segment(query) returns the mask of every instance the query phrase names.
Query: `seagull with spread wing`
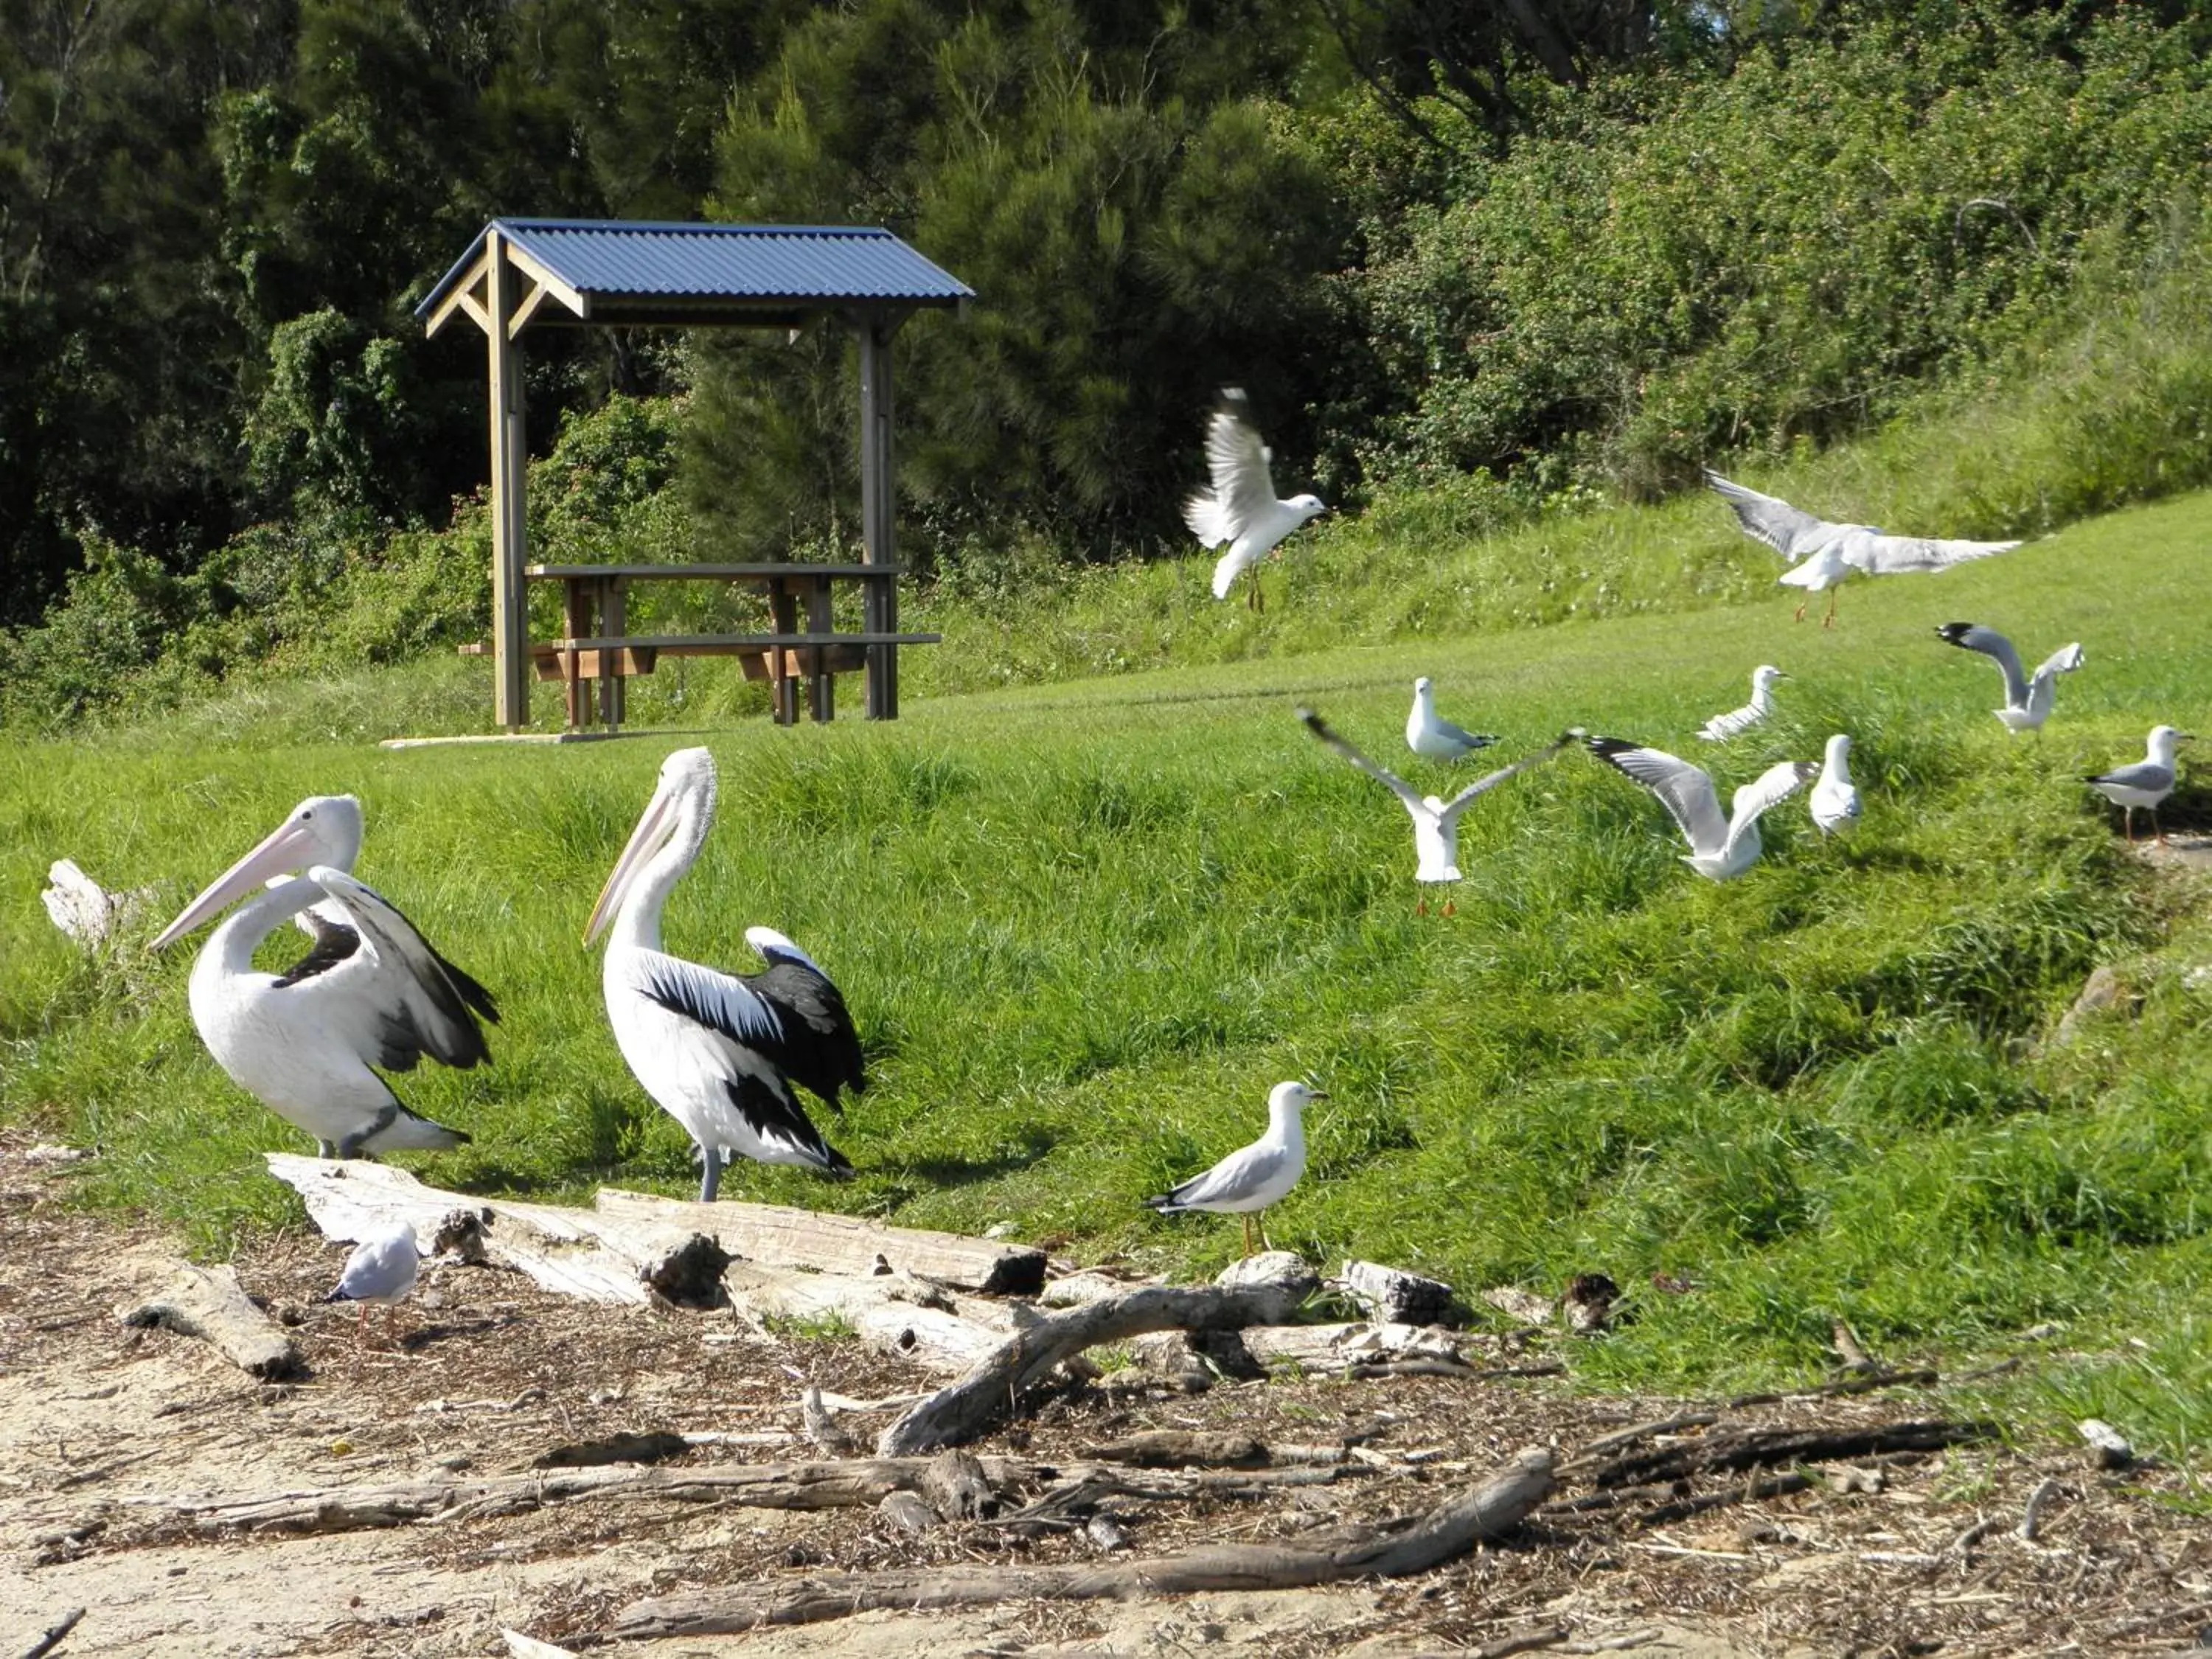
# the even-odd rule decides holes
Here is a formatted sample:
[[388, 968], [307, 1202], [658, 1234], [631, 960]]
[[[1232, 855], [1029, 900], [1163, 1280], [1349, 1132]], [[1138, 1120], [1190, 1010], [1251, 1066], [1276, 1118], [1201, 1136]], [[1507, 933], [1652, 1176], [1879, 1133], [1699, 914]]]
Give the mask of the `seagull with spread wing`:
[[[250, 893], [216, 927], [196, 959], [188, 984], [191, 1018], [210, 1054], [235, 1083], [316, 1139], [322, 1157], [348, 1158], [392, 1150], [445, 1150], [469, 1141], [469, 1135], [408, 1111], [378, 1071], [410, 1072], [425, 1054], [459, 1069], [489, 1062], [489, 1051], [477, 1018], [498, 1022], [496, 1003], [481, 984], [443, 957], [388, 900], [348, 873], [362, 842], [362, 808], [353, 796], [325, 796], [303, 800], [277, 829], [208, 887], [152, 943], [161, 950]], [[288, 919], [308, 924], [317, 942], [282, 975], [254, 969], [255, 949]]]
[[1729, 815], [1723, 816], [1713, 779], [1701, 769], [1668, 752], [1600, 735], [1586, 739], [1590, 751], [1656, 794], [1675, 821], [1692, 849], [1683, 859], [1696, 872], [1717, 882], [1741, 875], [1757, 861], [1763, 848], [1757, 822], [1763, 814], [1794, 793], [1821, 769], [1815, 763], [1782, 762], [1774, 765], [1751, 783], [1735, 789]]
[[2039, 731], [2055, 707], [2057, 676], [2079, 670], [2085, 659], [2080, 643], [2069, 643], [2044, 661], [2030, 678], [2009, 638], [1994, 629], [1978, 624], [1961, 622], [1940, 625], [1935, 631], [1947, 643], [1990, 657], [2001, 668], [2006, 689], [2006, 707], [1993, 712], [2011, 732]]
[[1413, 820], [1417, 860], [1416, 880], [1423, 884], [1454, 883], [1462, 879], [1456, 860], [1459, 818], [1475, 799], [1510, 778], [1549, 759], [1585, 734], [1572, 729], [1539, 751], [1473, 781], [1447, 800], [1433, 795], [1423, 796], [1391, 772], [1373, 762], [1337, 733], [1314, 711], [1299, 708], [1297, 714], [1311, 733], [1358, 769], [1381, 783], [1400, 799]]
[[697, 1146], [703, 1167], [700, 1201], [713, 1201], [731, 1154], [843, 1176], [852, 1166], [816, 1129], [793, 1090], [794, 1081], [833, 1103], [840, 1087], [865, 1087], [859, 1043], [836, 988], [814, 962], [781, 933], [757, 927], [747, 937], [769, 965], [757, 975], [733, 975], [672, 956], [660, 948], [660, 920], [667, 896], [700, 854], [713, 823], [718, 778], [711, 753], [703, 747], [676, 750], [664, 761], [653, 795], [605, 884], [586, 927], [586, 946], [612, 925], [603, 969], [604, 997], [618, 1048], [645, 1091], [682, 1125]]
[[[1254, 422], [1249, 398], [1239, 388], [1224, 388], [1207, 427], [1206, 447], [1212, 483], [1187, 499], [1183, 516], [1189, 529], [1208, 550], [1229, 544], [1215, 568], [1212, 586], [1216, 599], [1225, 599], [1237, 575], [1274, 550], [1285, 537], [1326, 508], [1311, 493], [1278, 500], [1270, 470], [1272, 453], [1263, 443]], [[1257, 611], [1265, 606], [1256, 572], [1248, 587], [1248, 604]]]
[[[1838, 586], [1854, 570], [1870, 575], [1937, 572], [1964, 562], [2003, 552], [2021, 545], [2017, 541], [1990, 543], [1887, 535], [1870, 526], [1828, 522], [1780, 500], [1737, 484], [1708, 468], [1704, 473], [1708, 485], [1730, 504], [1744, 532], [1779, 552], [1792, 566], [1777, 580], [1813, 592], [1831, 590], [1831, 604], [1822, 626], [1833, 625]], [[1795, 619], [1802, 621], [1807, 603], [1800, 601]]]

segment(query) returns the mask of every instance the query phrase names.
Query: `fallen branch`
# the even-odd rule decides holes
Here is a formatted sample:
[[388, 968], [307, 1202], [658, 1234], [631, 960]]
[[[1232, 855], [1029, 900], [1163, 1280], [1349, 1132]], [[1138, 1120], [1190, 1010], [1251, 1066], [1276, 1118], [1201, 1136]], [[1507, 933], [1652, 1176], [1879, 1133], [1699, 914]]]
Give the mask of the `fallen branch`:
[[304, 1374], [304, 1362], [296, 1344], [248, 1298], [239, 1284], [234, 1269], [226, 1265], [208, 1270], [177, 1261], [172, 1279], [146, 1302], [119, 1313], [122, 1324], [133, 1327], [162, 1327], [182, 1335], [208, 1340], [231, 1363], [264, 1381], [276, 1381]]
[[1887, 1452], [1933, 1450], [1970, 1441], [1997, 1437], [1996, 1425], [1975, 1421], [1919, 1420], [1838, 1431], [1748, 1427], [1723, 1429], [1690, 1441], [1625, 1456], [1600, 1467], [1592, 1476], [1592, 1484], [1601, 1487], [1643, 1484], [1702, 1473], [1745, 1468], [1762, 1464], [1832, 1461]]
[[1755, 1476], [1741, 1485], [1719, 1492], [1679, 1498], [1662, 1504], [1635, 1518], [1637, 1525], [1646, 1528], [1670, 1524], [1717, 1508], [1763, 1498], [1789, 1495], [1811, 1489], [1816, 1484], [1812, 1478], [1796, 1471], [1765, 1478]]
[[1479, 1486], [1407, 1524], [1384, 1523], [1356, 1540], [1322, 1549], [1285, 1544], [1217, 1546], [1165, 1558], [1106, 1565], [924, 1570], [835, 1574], [792, 1583], [748, 1584], [643, 1600], [617, 1613], [611, 1635], [629, 1640], [739, 1632], [767, 1626], [807, 1624], [890, 1607], [911, 1612], [1018, 1600], [1067, 1600], [1168, 1595], [1202, 1591], [1297, 1588], [1374, 1575], [1397, 1577], [1427, 1570], [1516, 1528], [1553, 1486], [1549, 1451], [1531, 1448]]
[[87, 1608], [80, 1607], [70, 1610], [44, 1632], [41, 1637], [22, 1653], [20, 1659], [40, 1659], [54, 1651], [86, 1614]]
[[1275, 1287], [1259, 1286], [1245, 1289], [1151, 1287], [1045, 1317], [1018, 1333], [976, 1364], [962, 1379], [910, 1407], [884, 1431], [877, 1449], [884, 1456], [920, 1454], [977, 1438], [1012, 1410], [1060, 1362], [1091, 1347], [1164, 1329], [1231, 1328], [1282, 1322], [1291, 1312], [1287, 1297]]

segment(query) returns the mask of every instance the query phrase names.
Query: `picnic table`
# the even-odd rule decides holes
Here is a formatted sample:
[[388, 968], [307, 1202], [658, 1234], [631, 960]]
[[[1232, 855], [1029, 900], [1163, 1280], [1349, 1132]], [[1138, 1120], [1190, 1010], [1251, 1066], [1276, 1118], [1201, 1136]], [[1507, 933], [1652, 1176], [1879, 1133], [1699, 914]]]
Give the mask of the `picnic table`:
[[[660, 656], [739, 656], [746, 678], [769, 679], [776, 723], [797, 723], [800, 680], [807, 683], [810, 713], [817, 722], [833, 719], [835, 675], [865, 668], [869, 675], [868, 714], [882, 719], [896, 716], [896, 651], [900, 645], [939, 643], [942, 635], [872, 625], [854, 633], [836, 631], [833, 589], [840, 581], [859, 584], [864, 594], [863, 613], [872, 624], [895, 617], [898, 566], [873, 563], [527, 565], [526, 579], [562, 584], [564, 636], [528, 646], [538, 678], [564, 682], [569, 728], [581, 731], [596, 718], [611, 732], [624, 719], [624, 682], [631, 676], [652, 673]], [[626, 629], [627, 595], [632, 583], [647, 580], [704, 580], [757, 586], [767, 595], [771, 626], [768, 632], [707, 635], [631, 635]]]

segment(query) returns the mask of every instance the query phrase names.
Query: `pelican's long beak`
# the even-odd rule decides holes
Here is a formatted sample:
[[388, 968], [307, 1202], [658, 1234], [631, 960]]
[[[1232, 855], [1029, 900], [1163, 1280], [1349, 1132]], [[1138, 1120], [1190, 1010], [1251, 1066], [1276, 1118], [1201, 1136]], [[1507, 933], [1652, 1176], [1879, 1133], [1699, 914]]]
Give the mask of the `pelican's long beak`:
[[289, 819], [201, 892], [152, 942], [150, 949], [159, 950], [188, 933], [270, 878], [290, 875], [324, 860], [323, 845], [313, 830], [295, 819]]
[[582, 942], [586, 948], [594, 944], [618, 908], [640, 869], [657, 854], [673, 835], [678, 817], [676, 793], [664, 782], [658, 787], [602, 890], [588, 921]]

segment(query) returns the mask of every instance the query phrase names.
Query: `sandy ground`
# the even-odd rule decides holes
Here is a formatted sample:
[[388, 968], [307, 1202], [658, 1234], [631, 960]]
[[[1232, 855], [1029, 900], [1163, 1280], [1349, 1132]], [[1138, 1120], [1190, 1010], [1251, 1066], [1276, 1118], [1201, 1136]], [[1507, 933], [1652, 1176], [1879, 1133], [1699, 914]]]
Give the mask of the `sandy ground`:
[[[117, 1323], [167, 1246], [66, 1206], [67, 1165], [32, 1161], [19, 1141], [0, 1151], [0, 1659], [21, 1655], [67, 1610], [87, 1610], [57, 1654], [446, 1656], [504, 1653], [502, 1626], [580, 1649], [639, 1595], [841, 1570], [1097, 1559], [1082, 1534], [1024, 1540], [982, 1522], [896, 1537], [871, 1510], [793, 1511], [590, 1498], [517, 1514], [307, 1536], [196, 1533], [173, 1510], [177, 1500], [519, 1471], [550, 1448], [624, 1431], [727, 1431], [780, 1437], [772, 1443], [694, 1449], [688, 1462], [801, 1461], [795, 1401], [806, 1382], [859, 1399], [926, 1388], [927, 1378], [849, 1343], [778, 1339], [721, 1314], [578, 1306], [494, 1269], [449, 1267], [429, 1274], [396, 1347], [358, 1344], [351, 1310], [316, 1305], [344, 1253], [313, 1237], [268, 1240], [237, 1262], [242, 1282], [299, 1338], [311, 1371], [299, 1382], [257, 1384], [198, 1341]], [[1152, 1655], [1356, 1653], [1375, 1659], [1476, 1647], [1533, 1625], [1565, 1630], [1553, 1649], [1713, 1659], [1759, 1656], [2177, 1652], [2212, 1621], [2212, 1528], [2177, 1506], [2188, 1487], [2173, 1470], [2099, 1474], [2072, 1449], [1985, 1446], [1887, 1461], [1850, 1492], [1833, 1485], [1667, 1522], [1647, 1505], [1542, 1514], [1507, 1544], [1418, 1579], [1304, 1591], [1099, 1603], [1010, 1603], [961, 1615], [880, 1613], [754, 1635], [610, 1646], [641, 1656]], [[1680, 1402], [1574, 1395], [1551, 1383], [1402, 1378], [1223, 1385], [1201, 1396], [1076, 1395], [976, 1449], [1051, 1459], [1140, 1427], [1232, 1427], [1279, 1443], [1359, 1437], [1395, 1468], [1249, 1501], [1143, 1504], [1124, 1515], [1139, 1554], [1419, 1511], [1530, 1443], [1571, 1452], [1614, 1426], [1665, 1414]], [[1942, 1402], [1905, 1391], [1877, 1399], [1790, 1401], [1729, 1413], [1729, 1420], [1835, 1425], [1944, 1415]], [[2030, 1491], [2056, 1480], [2036, 1541], [2013, 1534]], [[854, 1418], [864, 1439], [884, 1419]]]

